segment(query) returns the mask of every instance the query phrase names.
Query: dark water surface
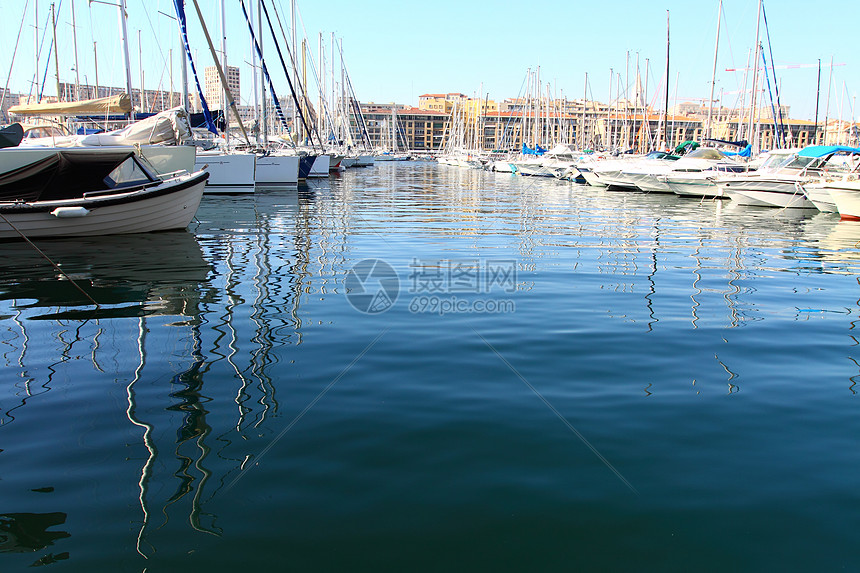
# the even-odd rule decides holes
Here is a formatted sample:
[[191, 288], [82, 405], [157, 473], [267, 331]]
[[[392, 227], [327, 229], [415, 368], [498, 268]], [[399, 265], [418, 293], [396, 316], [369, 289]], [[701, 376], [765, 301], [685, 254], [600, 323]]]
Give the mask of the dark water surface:
[[233, 197], [206, 196], [190, 232], [39, 242], [39, 246], [101, 305], [98, 309], [28, 246], [0, 243], [0, 571], [19, 571], [38, 564], [56, 571], [561, 571], [859, 570], [860, 564], [860, 412], [858, 351], [860, 227], [823, 214], [736, 207], [726, 203], [619, 192], [420, 163], [386, 163], [299, 188]]

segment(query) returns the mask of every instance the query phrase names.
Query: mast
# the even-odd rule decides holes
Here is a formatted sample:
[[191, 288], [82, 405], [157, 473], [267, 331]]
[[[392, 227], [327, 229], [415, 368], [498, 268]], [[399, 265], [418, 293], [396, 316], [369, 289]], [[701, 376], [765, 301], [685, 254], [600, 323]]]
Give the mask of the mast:
[[[748, 134], [753, 135], [753, 131], [755, 118], [757, 109], [758, 75], [759, 68], [758, 63], [758, 51], [760, 48], [760, 31], [761, 9], [762, 0], [759, 0], [758, 7], [755, 46], [755, 51], [753, 73], [751, 104], [750, 111], [750, 120]], [[757, 153], [759, 143], [754, 136], [753, 137], [753, 150]]]
[[141, 106], [141, 111], [146, 113], [147, 109], [144, 85], [144, 77], [143, 64], [142, 49], [141, 30], [138, 30], [139, 56], [139, 66], [140, 84]]
[[[127, 17], [126, 0], [119, 0], [119, 14], [125, 70], [126, 82], [126, 87], [128, 95], [133, 104], [132, 86], [130, 64], [129, 48], [127, 30]], [[133, 108], [128, 115], [129, 121], [133, 114]]]
[[667, 145], [667, 147], [670, 140], [668, 133], [668, 120], [669, 98], [669, 89], [670, 53], [670, 27], [669, 12], [667, 9], [667, 31], [666, 54], [666, 81], [665, 90], [663, 131], [664, 139]]
[[187, 58], [185, 54], [184, 40], [182, 34], [182, 29], [179, 25], [179, 37], [180, 47], [179, 52], [181, 60], [181, 88], [182, 90], [181, 101], [183, 108], [187, 113], [191, 114], [190, 103], [188, 96]]
[[262, 99], [262, 107], [261, 124], [263, 145], [268, 147], [268, 114], [267, 105], [268, 99], [266, 95], [266, 84], [263, 66], [263, 43], [264, 45], [262, 22], [262, 1], [260, 0], [258, 8], [258, 35], [260, 36], [259, 43], [259, 54], [260, 64], [259, 77]]
[[[255, 137], [259, 139], [260, 135], [260, 104], [258, 78], [256, 69], [257, 65], [257, 55], [253, 38], [249, 38], [249, 46], [251, 54], [253, 97], [256, 123], [253, 130]], [[253, 21], [254, 2], [249, 2], [249, 9], [251, 18]], [[258, 15], [258, 19], [262, 18], [261, 11], [261, 6], [257, 5]], [[260, 4], [260, 0], [256, 4]]]
[[612, 89], [614, 78], [614, 70], [610, 67], [609, 97], [609, 103], [607, 108], [606, 129], [604, 130], [605, 134], [605, 140], [604, 145], [607, 149], [611, 149], [612, 135], [611, 131], [612, 125], [612, 111], [613, 107], [612, 102]]
[[584, 150], [586, 141], [585, 134], [586, 119], [587, 97], [588, 77], [588, 73], [585, 71], [584, 91], [583, 106], [581, 128], [580, 133], [578, 138], [578, 146], [580, 150]]
[[71, 13], [72, 21], [73, 43], [74, 50], [75, 72], [75, 94], [76, 100], [80, 100], [80, 85], [79, 70], [78, 51], [76, 31], [75, 2], [71, 0]]
[[34, 92], [36, 96], [36, 102], [40, 104], [39, 71], [40, 66], [39, 61], [39, 27], [38, 16], [38, 2], [34, 2], [34, 44], [35, 66], [35, 73]]
[[714, 53], [712, 77], [708, 111], [706, 133], [706, 138], [712, 138], [712, 120], [713, 102], [715, 86], [715, 79], [717, 64], [722, 9], [723, 4], [721, 0], [719, 0], [718, 15], [717, 28]]
[[319, 76], [318, 104], [317, 123], [317, 128], [318, 134], [322, 135], [325, 125], [323, 118], [324, 103], [324, 96], [326, 92], [326, 77], [325, 58], [323, 48], [323, 39], [322, 32], [319, 32], [318, 37]]
[[58, 50], [56, 31], [56, 16], [55, 3], [51, 3], [52, 32], [53, 36], [55, 73], [56, 75], [56, 80], [57, 100], [58, 102], [63, 100], [61, 91], [59, 75]]
[[812, 143], [815, 144], [817, 143], [819, 108], [820, 93], [821, 73], [821, 60], [819, 57], [818, 62], [817, 89], [816, 93], [815, 116], [814, 126], [813, 130], [812, 139]]
[[[290, 7], [291, 24], [290, 28], [291, 36], [291, 52], [293, 55], [293, 76], [298, 82], [297, 55], [296, 22], [297, 11], [296, 0], [291, 0]], [[292, 122], [296, 138], [296, 144], [300, 144], [302, 133], [301, 127], [296, 120], [300, 113], [298, 106], [299, 102], [294, 102], [298, 105], [294, 106]]]
[[93, 42], [94, 52], [94, 56], [95, 78], [95, 98], [98, 98], [100, 90], [99, 88], [98, 69], [97, 46], [97, 42], [95, 41]]
[[825, 115], [824, 129], [823, 140], [823, 144], [826, 145], [827, 143], [827, 134], [829, 119], [829, 110], [831, 91], [832, 86], [833, 64], [833, 55], [831, 61], [829, 77], [828, 84], [828, 89], [826, 102]]
[[[228, 84], [229, 70], [227, 66], [226, 39], [226, 21], [224, 0], [220, 0], [221, 38], [221, 66], [224, 74], [227, 74], [223, 78], [223, 85], [221, 97], [222, 101], [221, 109], [225, 120], [225, 127], [224, 132], [225, 144], [229, 144], [229, 119], [227, 115], [226, 108]], [[265, 107], [265, 97], [264, 99], [264, 109]]]

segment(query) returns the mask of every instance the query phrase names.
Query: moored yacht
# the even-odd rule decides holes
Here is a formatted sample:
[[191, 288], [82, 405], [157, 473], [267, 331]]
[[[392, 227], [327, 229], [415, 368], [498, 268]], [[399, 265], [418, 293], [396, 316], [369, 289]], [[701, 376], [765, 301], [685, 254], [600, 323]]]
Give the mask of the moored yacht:
[[788, 208], [799, 208], [816, 209], [815, 204], [806, 197], [803, 185], [828, 174], [849, 171], [845, 157], [860, 154], [860, 149], [843, 146], [810, 146], [799, 150], [780, 150], [771, 152], [770, 156], [756, 172], [717, 177], [715, 181], [720, 190], [737, 204], [743, 205]]

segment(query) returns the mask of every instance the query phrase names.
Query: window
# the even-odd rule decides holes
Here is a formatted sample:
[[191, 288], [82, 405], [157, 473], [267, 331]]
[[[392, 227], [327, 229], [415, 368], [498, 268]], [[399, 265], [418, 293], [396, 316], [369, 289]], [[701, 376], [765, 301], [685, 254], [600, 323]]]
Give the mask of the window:
[[106, 184], [110, 189], [145, 184], [156, 180], [146, 172], [133, 156], [130, 156], [112, 171], [104, 180]]

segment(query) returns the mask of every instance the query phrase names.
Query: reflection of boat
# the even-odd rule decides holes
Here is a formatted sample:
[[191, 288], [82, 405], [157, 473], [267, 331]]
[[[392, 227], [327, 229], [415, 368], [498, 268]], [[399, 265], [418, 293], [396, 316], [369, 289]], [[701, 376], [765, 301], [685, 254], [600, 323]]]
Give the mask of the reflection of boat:
[[[98, 311], [80, 310], [88, 317], [129, 316], [186, 314], [197, 306], [199, 295], [197, 286], [207, 278], [210, 268], [194, 235], [184, 231], [116, 236], [108, 243], [98, 238], [71, 238], [40, 242], [40, 248], [51, 260], [60, 264], [67, 275], [100, 305], [107, 307]], [[65, 307], [64, 316], [73, 316], [74, 312], [67, 307], [91, 307], [91, 302], [70, 281], [58, 275], [54, 268], [29, 246], [20, 242], [7, 242], [0, 245], [0, 300], [17, 300], [19, 308], [48, 308]]]
[[832, 273], [857, 274], [860, 269], [860, 225], [850, 221], [836, 221], [833, 227], [825, 237], [818, 241], [818, 254], [822, 261], [829, 264], [825, 271]]
[[38, 551], [52, 545], [57, 540], [70, 537], [70, 533], [63, 531], [48, 531], [48, 528], [64, 524], [66, 520], [67, 514], [60, 512], [52, 513], [10, 513], [0, 514], [0, 553], [28, 553]]
[[135, 233], [185, 228], [192, 220], [199, 206], [208, 172], [180, 173], [162, 179], [150, 172], [129, 149], [118, 150], [114, 153], [94, 152], [84, 149], [58, 150], [45, 158], [0, 176], [0, 238], [45, 237], [84, 236]]

